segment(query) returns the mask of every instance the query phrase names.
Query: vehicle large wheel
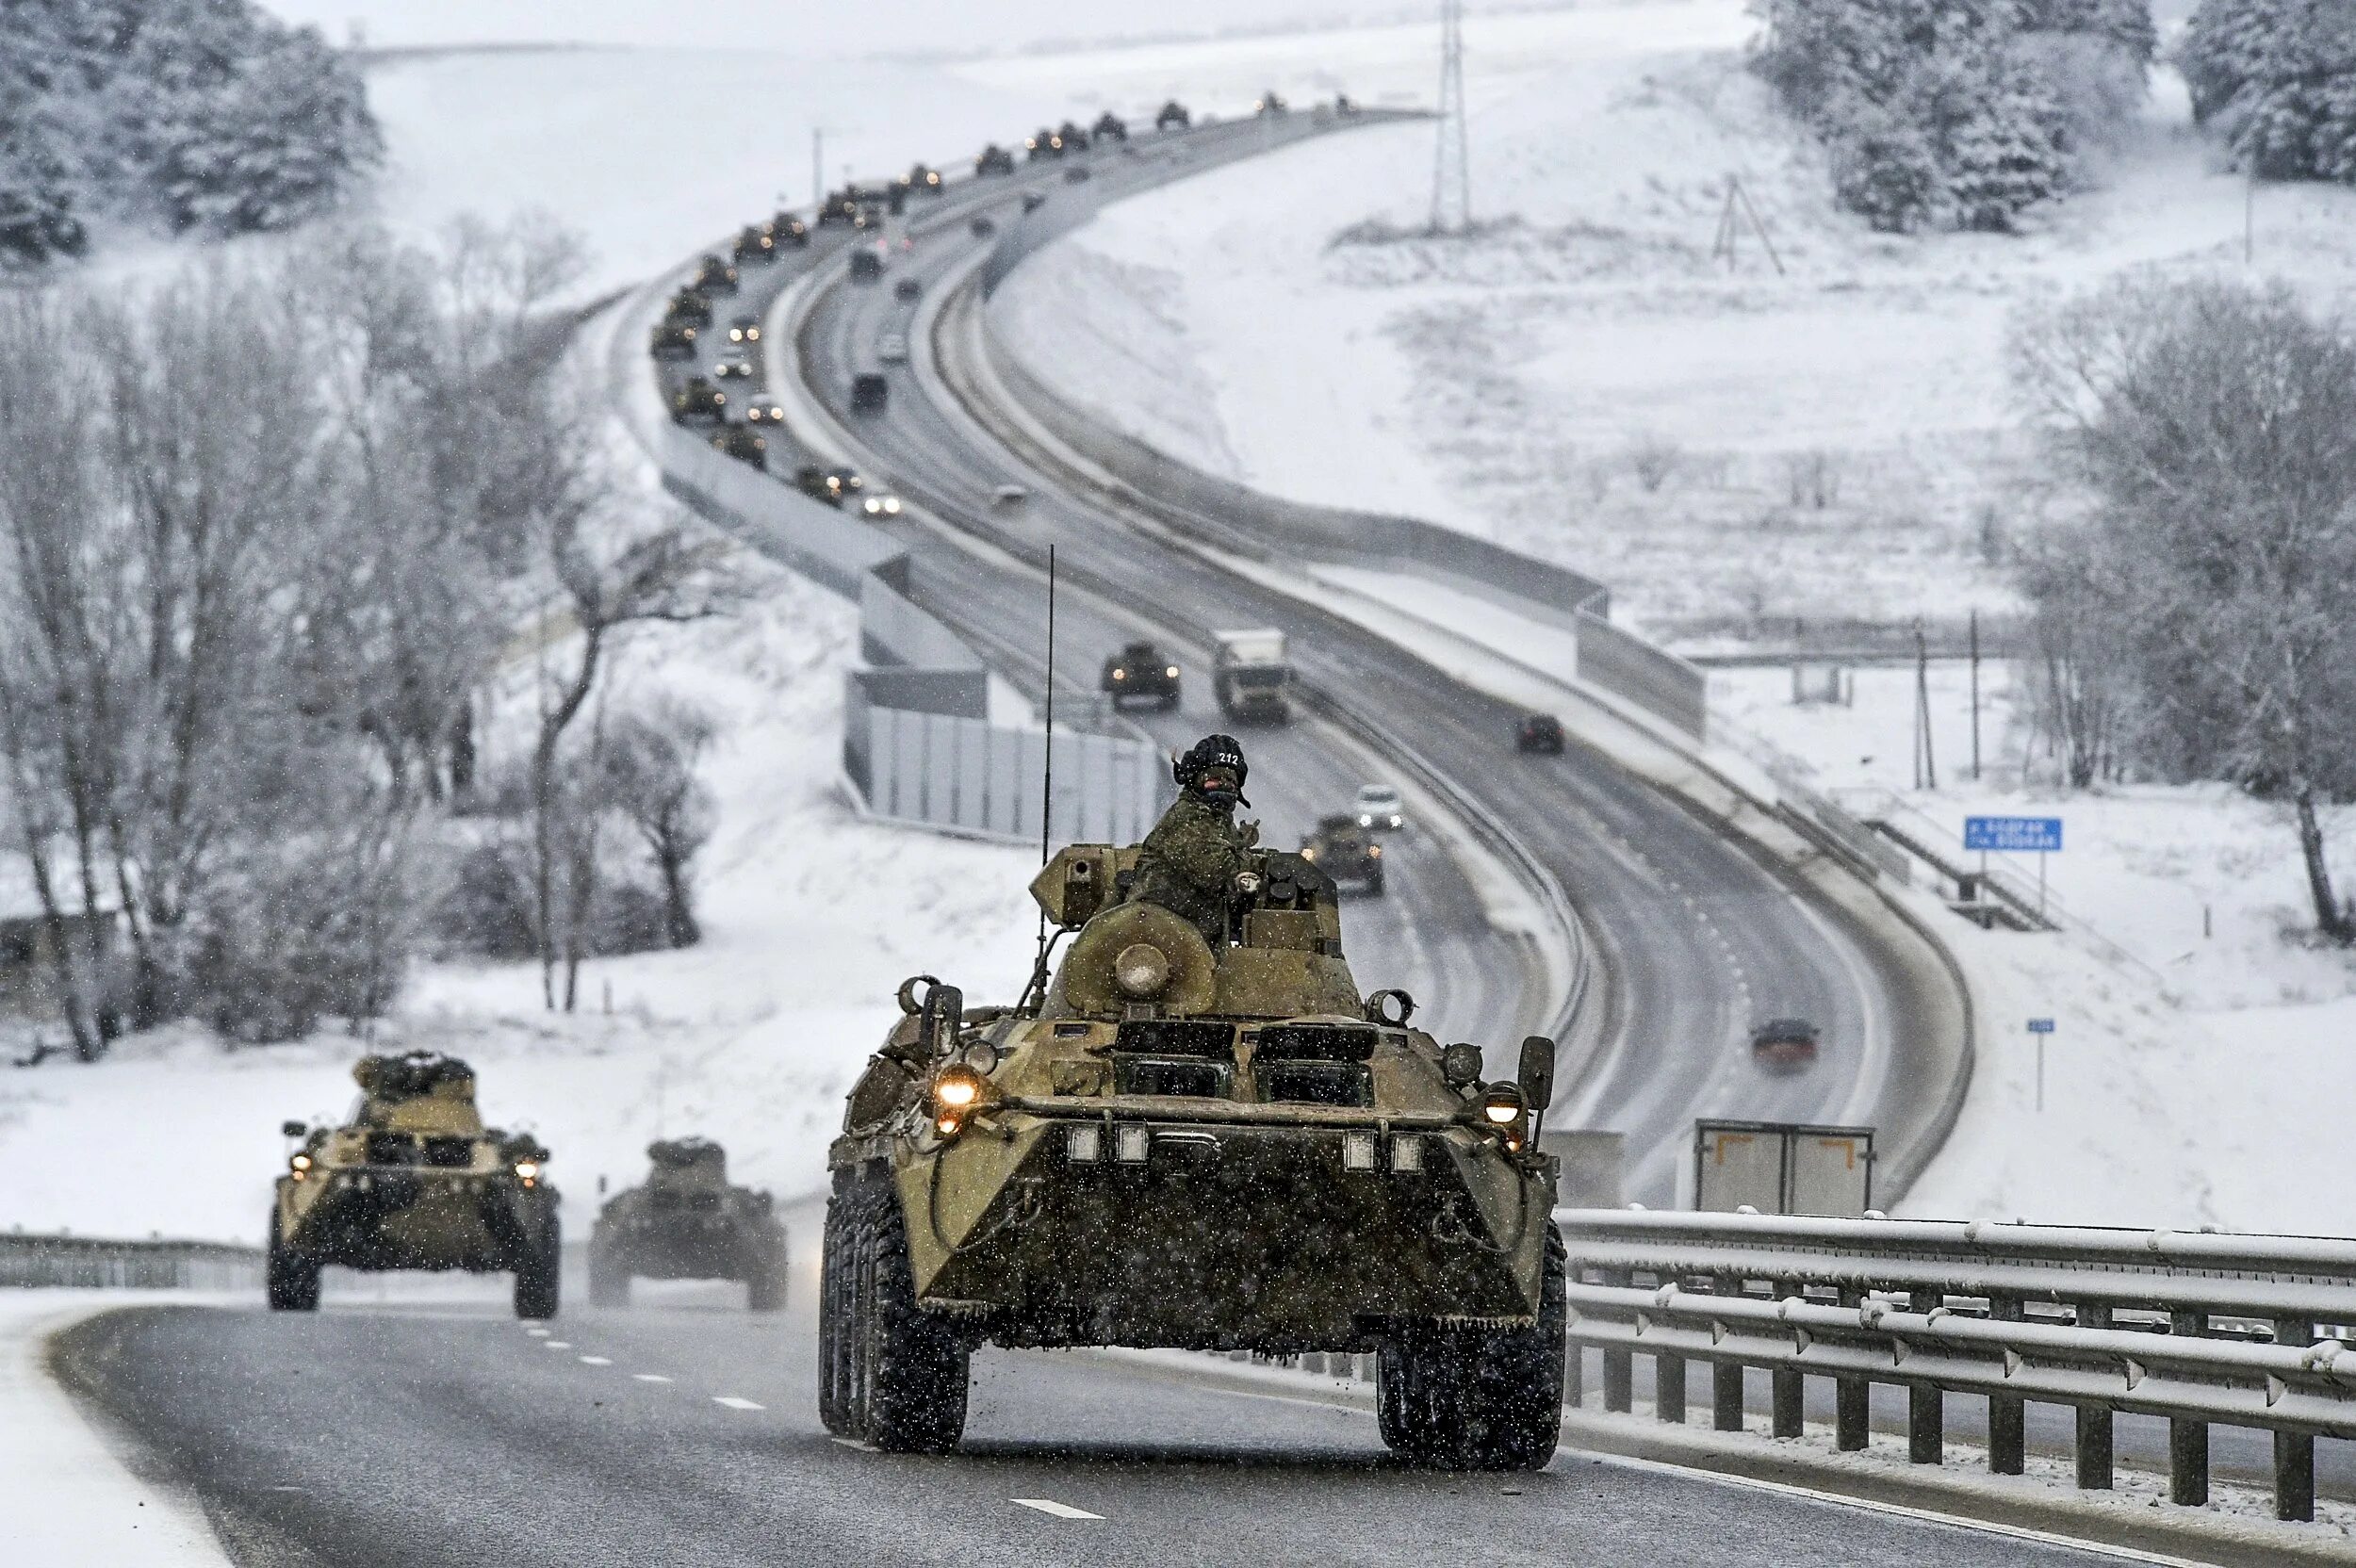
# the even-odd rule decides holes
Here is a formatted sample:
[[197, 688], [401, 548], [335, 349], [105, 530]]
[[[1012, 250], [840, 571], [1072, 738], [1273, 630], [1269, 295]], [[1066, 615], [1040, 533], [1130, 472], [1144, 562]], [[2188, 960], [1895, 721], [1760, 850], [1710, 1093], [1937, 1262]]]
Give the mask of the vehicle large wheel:
[[279, 1234], [277, 1213], [272, 1211], [266, 1267], [266, 1297], [271, 1311], [316, 1311], [319, 1303], [322, 1265], [285, 1244]]
[[1366, 890], [1370, 895], [1379, 896], [1384, 892], [1384, 874], [1378, 870], [1368, 878]]
[[1527, 1328], [1501, 1330], [1445, 1329], [1435, 1325], [1407, 1325], [1382, 1348], [1378, 1360], [1378, 1420], [1385, 1443], [1409, 1461], [1457, 1469], [1535, 1470], [1548, 1463], [1560, 1440], [1566, 1332], [1566, 1252], [1558, 1232], [1548, 1225], [1538, 1321]]
[[610, 1245], [602, 1244], [593, 1236], [588, 1257], [588, 1288], [591, 1304], [603, 1308], [623, 1308], [628, 1306], [630, 1295], [631, 1276], [626, 1264]]
[[946, 1452], [958, 1443], [967, 1411], [970, 1352], [952, 1326], [922, 1311], [916, 1301], [903, 1217], [898, 1203], [884, 1190], [871, 1200], [861, 1223], [855, 1322], [860, 1434], [880, 1449], [908, 1452]]
[[559, 1314], [561, 1288], [561, 1234], [556, 1216], [549, 1215], [541, 1242], [528, 1251], [515, 1269], [513, 1309], [518, 1318], [543, 1320], [553, 1319]]
[[819, 1305], [819, 1402], [822, 1424], [835, 1436], [856, 1436], [859, 1429], [853, 1385], [855, 1380], [852, 1282], [858, 1252], [858, 1214], [862, 1187], [859, 1183], [841, 1182], [827, 1203], [822, 1241], [821, 1296]]

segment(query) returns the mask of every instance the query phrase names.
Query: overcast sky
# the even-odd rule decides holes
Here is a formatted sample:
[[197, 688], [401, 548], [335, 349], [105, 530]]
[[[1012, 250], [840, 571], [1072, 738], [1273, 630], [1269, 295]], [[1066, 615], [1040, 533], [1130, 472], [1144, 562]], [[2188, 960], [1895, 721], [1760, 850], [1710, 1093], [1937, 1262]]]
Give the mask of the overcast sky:
[[[1438, 0], [1118, 0], [1094, 5], [1085, 0], [260, 0], [266, 8], [289, 20], [319, 24], [335, 41], [345, 41], [353, 22], [361, 24], [371, 45], [410, 45], [454, 42], [573, 41], [645, 45], [735, 45], [823, 56], [949, 52], [962, 54], [1050, 41], [1203, 34], [1231, 28], [1268, 29], [1272, 24], [1390, 21], [1438, 13]], [[1530, 0], [1469, 0], [1469, 11], [1545, 8]]]

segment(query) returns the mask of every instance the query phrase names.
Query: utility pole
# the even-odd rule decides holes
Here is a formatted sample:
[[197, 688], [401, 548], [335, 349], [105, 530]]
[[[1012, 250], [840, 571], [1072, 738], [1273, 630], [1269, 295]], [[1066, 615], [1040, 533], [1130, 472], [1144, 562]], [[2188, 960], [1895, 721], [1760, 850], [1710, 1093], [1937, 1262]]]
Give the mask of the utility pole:
[[1927, 645], [1922, 624], [1919, 616], [1913, 626], [1917, 647], [1917, 722], [1920, 743], [1917, 788], [1936, 791], [1938, 787], [1927, 678]]
[[1976, 607], [1970, 611], [1970, 653], [1972, 724], [1972, 776], [1975, 783], [1982, 780], [1980, 714], [1980, 667], [1981, 656]]
[[1430, 227], [1434, 235], [1464, 232], [1470, 225], [1468, 150], [1463, 70], [1462, 0], [1442, 0], [1442, 60], [1435, 164]]
[[825, 131], [824, 127], [813, 125], [812, 130], [812, 181], [810, 201], [814, 216], [824, 201], [823, 179], [823, 143]]

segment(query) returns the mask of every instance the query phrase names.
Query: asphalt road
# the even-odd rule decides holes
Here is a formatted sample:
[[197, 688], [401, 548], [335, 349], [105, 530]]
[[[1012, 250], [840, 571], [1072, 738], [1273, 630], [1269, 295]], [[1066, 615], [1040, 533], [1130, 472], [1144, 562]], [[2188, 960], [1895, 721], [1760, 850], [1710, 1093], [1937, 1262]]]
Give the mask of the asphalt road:
[[1415, 1471], [1389, 1459], [1369, 1414], [1316, 1401], [1209, 1387], [1165, 1369], [1063, 1352], [982, 1352], [965, 1447], [939, 1459], [881, 1455], [829, 1439], [815, 1415], [814, 1216], [795, 1216], [798, 1269], [786, 1313], [755, 1318], [734, 1304], [734, 1286], [667, 1287], [662, 1303], [612, 1313], [572, 1309], [537, 1335], [480, 1289], [414, 1305], [338, 1304], [334, 1282], [318, 1315], [152, 1306], [104, 1315], [62, 1336], [56, 1360], [71, 1388], [136, 1436], [135, 1463], [176, 1477], [201, 1499], [237, 1562], [254, 1568], [590, 1568], [599, 1565], [1087, 1565], [1559, 1564], [1662, 1561], [1748, 1568], [1763, 1562], [2048, 1564], [2115, 1559], [1566, 1451], [1537, 1475], [1497, 1477]]
[[[1006, 606], [1050, 542], [1073, 580], [1098, 585], [1122, 610], [1160, 624], [1170, 641], [1199, 647], [1213, 628], [1285, 626], [1302, 680], [1447, 765], [1461, 787], [1556, 874], [1583, 915], [1606, 979], [1604, 1035], [1616, 1045], [1594, 1099], [1599, 1123], [1629, 1134], [1628, 1197], [1669, 1204], [1693, 1118], [1704, 1115], [1891, 1125], [1920, 1112], [1928, 1081], [1908, 1052], [1931, 1026], [1932, 1003], [1889, 964], [1878, 943], [1680, 806], [1598, 754], [1577, 749], [1562, 760], [1520, 758], [1511, 748], [1517, 710], [1406, 656], [1376, 634], [1211, 565], [1080, 496], [932, 400], [913, 367], [879, 367], [873, 347], [884, 332], [908, 330], [909, 310], [886, 286], [840, 286], [825, 295], [799, 347], [806, 380], [892, 482], [965, 536], [968, 551], [926, 556], [917, 582], [929, 607], [954, 621], [979, 606]], [[1812, 1072], [1782, 1078], [1763, 1074], [1747, 1058], [1747, 1030], [1761, 1017], [1808, 1016], [1824, 1027], [1824, 1055]], [[936, 288], [976, 242], [960, 223], [943, 226], [894, 259], [887, 282], [911, 276]], [[1053, 200], [1102, 200], [1170, 177], [1170, 170], [1139, 160], [1100, 159], [1098, 179]], [[1244, 737], [1259, 779], [1308, 766], [1278, 733], [1256, 730]], [[852, 372], [882, 368], [892, 386], [885, 411], [854, 415], [847, 405]], [[1023, 482], [1033, 494], [1023, 508], [991, 507], [987, 498], [1001, 482]], [[1455, 1031], [1494, 1045], [1501, 1032], [1449, 1011]], [[1186, 168], [1215, 164], [1215, 150], [1201, 150]]]

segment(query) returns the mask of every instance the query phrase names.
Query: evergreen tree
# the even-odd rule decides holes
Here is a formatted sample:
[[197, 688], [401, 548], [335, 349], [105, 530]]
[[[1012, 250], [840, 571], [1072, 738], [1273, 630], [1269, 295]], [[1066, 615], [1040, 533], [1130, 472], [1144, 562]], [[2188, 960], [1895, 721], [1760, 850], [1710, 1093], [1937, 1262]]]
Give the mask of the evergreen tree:
[[2199, 118], [2219, 127], [2237, 155], [2259, 175], [2269, 178], [2319, 178], [2356, 183], [2356, 8], [2344, 0], [2204, 0], [2187, 29], [2181, 55]]

